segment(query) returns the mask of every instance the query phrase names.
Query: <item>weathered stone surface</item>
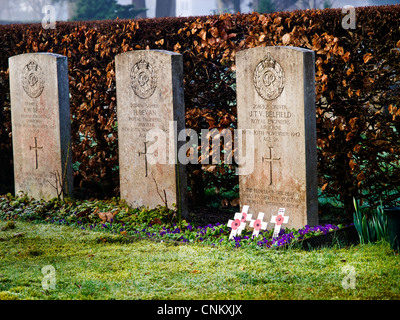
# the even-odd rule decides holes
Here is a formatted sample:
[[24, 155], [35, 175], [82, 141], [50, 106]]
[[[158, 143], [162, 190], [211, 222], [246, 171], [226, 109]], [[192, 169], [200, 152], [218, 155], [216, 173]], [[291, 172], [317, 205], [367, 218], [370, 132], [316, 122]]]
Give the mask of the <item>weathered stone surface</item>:
[[72, 169], [72, 157], [70, 141], [70, 133], [71, 129], [69, 99], [68, 64], [66, 56], [48, 53], [30, 53], [9, 57], [12, 125], [13, 157], [15, 182], [15, 194], [21, 191], [37, 199], [43, 199], [47, 200], [56, 197], [72, 196], [73, 192]]
[[186, 168], [177, 161], [177, 153], [180, 146], [177, 142], [178, 133], [184, 128], [185, 115], [183, 85], [183, 61], [181, 55], [173, 52], [157, 50], [145, 50], [128, 52], [116, 56], [117, 115], [118, 121], [119, 156], [120, 170], [120, 189], [121, 197], [134, 207], [146, 206], [152, 208], [158, 205], [166, 205], [171, 208], [174, 202], [184, 215], [186, 215]]
[[278, 213], [279, 208], [286, 208], [286, 214], [289, 218], [289, 223], [284, 227], [293, 228], [300, 228], [307, 224], [311, 225], [318, 224], [317, 171], [315, 97], [315, 72], [314, 51], [292, 47], [259, 47], [238, 52], [236, 57], [237, 87], [238, 129], [254, 129], [254, 168], [253, 173], [239, 176], [240, 198], [242, 205], [250, 205], [250, 213], [266, 212], [264, 221], [269, 222], [270, 217]]

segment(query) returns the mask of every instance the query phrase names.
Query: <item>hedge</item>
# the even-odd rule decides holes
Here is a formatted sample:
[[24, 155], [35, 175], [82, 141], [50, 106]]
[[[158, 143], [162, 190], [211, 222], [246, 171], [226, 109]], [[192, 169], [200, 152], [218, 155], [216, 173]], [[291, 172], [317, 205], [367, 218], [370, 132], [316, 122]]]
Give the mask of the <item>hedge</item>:
[[[66, 55], [69, 60], [73, 156], [75, 164], [75, 184], [77, 195], [81, 189], [99, 196], [118, 196], [118, 138], [116, 124], [115, 55], [126, 51], [142, 49], [162, 49], [183, 53], [186, 115], [186, 126], [197, 131], [210, 128], [236, 128], [235, 55], [237, 51], [259, 46], [296, 46], [314, 50], [316, 54], [316, 103], [319, 186], [324, 195], [336, 197], [350, 212], [353, 198], [368, 199], [373, 205], [381, 198], [389, 201], [397, 199], [400, 182], [399, 150], [400, 108], [398, 101], [400, 73], [400, 6], [386, 6], [356, 8], [356, 29], [343, 29], [342, 22], [344, 15], [340, 9], [310, 10], [264, 14], [228, 14], [212, 16], [83, 22], [59, 22], [54, 30], [42, 28], [40, 24], [0, 25], [0, 149], [0, 174], [3, 185], [12, 185], [12, 157], [8, 63], [9, 56], [30, 52], [52, 52]], [[233, 188], [238, 182], [237, 176], [231, 173], [228, 165], [188, 165], [188, 176], [192, 199], [201, 202], [204, 186]]]

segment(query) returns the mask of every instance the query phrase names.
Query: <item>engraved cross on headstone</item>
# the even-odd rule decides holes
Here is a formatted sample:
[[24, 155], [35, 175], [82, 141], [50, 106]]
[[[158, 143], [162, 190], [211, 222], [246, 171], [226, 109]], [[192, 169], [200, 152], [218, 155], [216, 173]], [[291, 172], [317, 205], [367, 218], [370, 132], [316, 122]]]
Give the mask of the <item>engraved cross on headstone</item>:
[[269, 162], [270, 170], [270, 185], [274, 184], [273, 183], [272, 174], [272, 162], [274, 161], [278, 161], [281, 159], [279, 158], [273, 158], [272, 155], [272, 147], [269, 147], [269, 157], [262, 157], [262, 161], [265, 162], [265, 161]]
[[145, 145], [144, 152], [140, 152], [140, 151], [138, 152], [139, 156], [144, 155], [145, 163], [145, 177], [148, 177], [148, 166], [147, 155], [150, 154], [155, 154], [153, 153], [148, 153], [147, 150], [147, 143], [149, 142], [144, 142], [144, 147]]
[[33, 146], [30, 146], [30, 150], [34, 150], [33, 149], [35, 150], [36, 164], [36, 168], [34, 169], [38, 169], [38, 149], [43, 149], [43, 147], [38, 147], [37, 144], [37, 137], [35, 137], [35, 144], [34, 148]]

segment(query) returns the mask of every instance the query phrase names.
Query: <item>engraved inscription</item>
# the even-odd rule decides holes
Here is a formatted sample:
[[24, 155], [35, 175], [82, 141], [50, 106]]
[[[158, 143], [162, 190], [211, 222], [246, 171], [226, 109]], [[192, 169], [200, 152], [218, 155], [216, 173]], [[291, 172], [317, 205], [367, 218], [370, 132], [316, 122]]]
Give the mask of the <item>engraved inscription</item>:
[[263, 99], [268, 101], [276, 99], [280, 96], [284, 88], [284, 82], [285, 80], [284, 71], [280, 64], [272, 58], [269, 52], [264, 59], [256, 66], [254, 73], [254, 84], [255, 88], [258, 93]]
[[39, 100], [33, 101], [26, 101], [18, 117], [16, 117], [14, 124], [15, 128], [36, 129], [47, 129], [51, 130], [56, 129], [56, 127], [53, 110], [46, 108], [41, 104]]
[[29, 97], [34, 98], [38, 98], [42, 94], [44, 87], [44, 79], [43, 72], [40, 66], [35, 62], [31, 60], [24, 68], [22, 72], [22, 82], [23, 88], [25, 92]]
[[148, 62], [142, 57], [139, 62], [138, 62], [132, 67], [130, 75], [131, 83], [131, 87], [137, 96], [143, 99], [148, 99], [153, 95], [155, 90], [157, 86], [157, 82], [152, 65]]
[[248, 111], [249, 119], [254, 129], [254, 135], [260, 138], [262, 141], [270, 143], [276, 143], [281, 138], [287, 137], [296, 138], [300, 137], [300, 133], [293, 128], [293, 124], [295, 120], [295, 116], [286, 105], [277, 105], [269, 103], [265, 105], [259, 104], [254, 104], [252, 110]]
[[120, 128], [122, 132], [138, 132], [140, 138], [145, 138], [147, 132], [151, 129], [160, 127], [162, 120], [162, 116], [160, 112], [160, 106], [151, 104], [134, 104], [129, 105], [129, 115], [127, 115], [123, 124], [120, 124]]
[[283, 206], [294, 209], [302, 207], [304, 203], [305, 197], [301, 192], [284, 190], [279, 190], [259, 188], [248, 187], [241, 190], [241, 196], [245, 202], [251, 205], [272, 205], [280, 207]]

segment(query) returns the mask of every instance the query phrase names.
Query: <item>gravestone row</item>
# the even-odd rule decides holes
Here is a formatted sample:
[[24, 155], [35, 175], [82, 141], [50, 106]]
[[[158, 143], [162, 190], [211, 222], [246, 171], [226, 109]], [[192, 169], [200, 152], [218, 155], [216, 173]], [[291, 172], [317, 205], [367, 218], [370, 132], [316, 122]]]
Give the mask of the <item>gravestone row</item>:
[[[254, 163], [253, 170], [244, 169], [239, 162], [239, 188], [241, 204], [249, 204], [254, 212], [275, 212], [282, 207], [290, 209], [289, 228], [300, 228], [307, 224], [317, 224], [317, 194], [314, 62], [314, 53], [309, 50], [291, 47], [260, 47], [237, 52], [237, 94], [238, 128], [245, 131], [247, 137], [240, 145], [243, 150], [248, 150], [245, 143], [254, 143], [254, 154], [245, 155], [247, 160]], [[129, 51], [116, 56], [116, 76], [120, 187], [121, 197], [134, 207], [163, 205], [170, 206], [174, 203], [185, 217], [187, 213], [186, 194], [187, 186], [185, 168], [177, 154], [185, 141], [179, 141], [178, 136], [184, 129], [185, 116], [182, 55], [162, 50]], [[67, 58], [61, 55], [45, 53], [28, 53], [9, 58], [15, 188], [16, 193], [22, 191], [37, 199], [72, 196], [72, 160]], [[263, 214], [257, 220], [257, 229], [263, 227]]]

